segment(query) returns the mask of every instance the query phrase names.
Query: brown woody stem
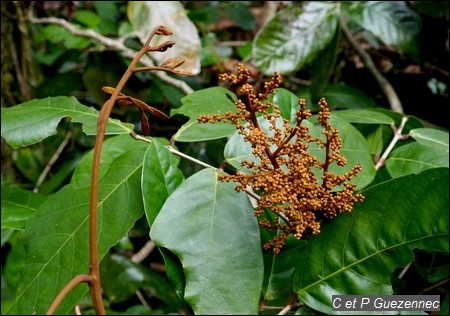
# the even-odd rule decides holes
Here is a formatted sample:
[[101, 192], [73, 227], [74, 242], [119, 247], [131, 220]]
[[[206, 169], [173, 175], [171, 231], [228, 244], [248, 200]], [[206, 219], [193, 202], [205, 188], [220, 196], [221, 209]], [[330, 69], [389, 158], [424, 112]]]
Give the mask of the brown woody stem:
[[[158, 50], [149, 46], [150, 42], [154, 36], [156, 31], [152, 31], [143, 47], [135, 56], [117, 85], [113, 94], [104, 104], [100, 112], [97, 124], [97, 130], [96, 141], [94, 149], [91, 184], [90, 207], [89, 237], [90, 257], [90, 268], [89, 275], [93, 278], [89, 285], [90, 291], [92, 298], [94, 307], [96, 314], [105, 314], [101, 291], [98, 253], [97, 232], [97, 214], [98, 192], [98, 183], [101, 151], [106, 129], [108, 119], [121, 90], [122, 90], [128, 80], [132, 75], [137, 64], [142, 57], [149, 51], [164, 51], [163, 46], [158, 46]], [[173, 42], [165, 42], [172, 46]]]

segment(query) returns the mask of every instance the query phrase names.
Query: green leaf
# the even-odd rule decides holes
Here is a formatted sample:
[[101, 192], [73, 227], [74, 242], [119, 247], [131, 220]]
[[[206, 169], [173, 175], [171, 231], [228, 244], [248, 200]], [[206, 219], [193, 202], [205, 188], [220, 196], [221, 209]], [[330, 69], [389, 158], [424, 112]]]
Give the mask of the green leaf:
[[372, 33], [384, 43], [395, 47], [402, 52], [407, 52], [416, 57], [419, 49], [418, 45], [415, 41], [421, 28], [421, 23], [420, 16], [408, 7], [407, 3], [400, 1], [368, 1], [366, 2], [361, 2], [357, 5], [343, 6], [349, 19], [359, 24], [365, 29]]
[[343, 84], [330, 84], [326, 89], [323, 94], [323, 95], [332, 109], [336, 108], [357, 109], [359, 108], [374, 107], [375, 105], [374, 101], [366, 95], [360, 90], [354, 88]]
[[382, 153], [384, 141], [383, 140], [383, 126], [379, 124], [374, 131], [366, 136], [366, 140], [370, 149], [371, 154], [378, 155]]
[[294, 279], [294, 289], [301, 301], [311, 308], [327, 314], [332, 314], [331, 305], [332, 295], [357, 294], [389, 295], [393, 293], [390, 280], [392, 272], [397, 268], [403, 267], [413, 260], [412, 249], [425, 249], [432, 251], [448, 252], [449, 225], [448, 210], [449, 205], [448, 196], [448, 168], [427, 170], [417, 175], [410, 175], [388, 181], [372, 187], [363, 193], [365, 199], [363, 203], [356, 204], [352, 212], [340, 215], [322, 228], [320, 234], [312, 238], [304, 249], [303, 256], [296, 268]]
[[45, 201], [47, 197], [43, 195], [20, 188], [2, 184], [1, 191], [1, 228], [23, 229], [27, 221]]
[[83, 24], [89, 28], [94, 28], [99, 24], [100, 20], [99, 16], [95, 13], [91, 11], [87, 10], [76, 10], [75, 13], [75, 20], [82, 24]]
[[218, 181], [218, 173], [210, 169], [204, 169], [185, 180], [167, 200], [154, 222], [150, 232], [151, 237], [157, 245], [168, 249], [181, 259], [186, 278], [185, 299], [191, 306], [195, 314], [213, 314], [219, 312], [225, 314], [257, 314], [263, 274], [263, 263], [258, 224], [253, 214], [251, 205], [245, 193], [235, 193], [234, 184]]
[[[301, 259], [302, 253], [301, 249], [306, 245], [307, 241], [305, 240], [297, 240], [291, 236], [289, 236], [281, 252], [274, 255], [272, 251], [267, 251], [263, 252], [264, 264], [264, 269], [263, 298], [268, 301], [273, 300], [278, 298], [284, 300], [286, 296], [290, 295], [292, 292], [292, 279], [297, 262]], [[273, 237], [272, 236], [268, 237], [269, 233], [265, 229], [262, 233], [266, 242]]]
[[[19, 314], [42, 314], [46, 312], [53, 300], [59, 292], [75, 275], [88, 273], [89, 269], [88, 227], [89, 217], [89, 202], [90, 186], [77, 187], [73, 184], [69, 184], [53, 195], [37, 209], [34, 217], [30, 218], [25, 228], [25, 239], [27, 251], [26, 263], [21, 270], [20, 281], [15, 301], [8, 313]], [[108, 170], [100, 179], [98, 205], [98, 224], [99, 258], [103, 257], [133, 226], [135, 221], [143, 215], [142, 195], [140, 187], [142, 162], [147, 145], [143, 142], [138, 142], [127, 135], [113, 137], [104, 143], [105, 148], [115, 143], [115, 150], [121, 153], [106, 165], [101, 165]], [[74, 307], [88, 290], [86, 286], [79, 286], [69, 293], [56, 313], [71, 313]], [[80, 164], [92, 164], [92, 160], [84, 160]]]
[[176, 45], [162, 54], [153, 54], [152, 57], [157, 61], [156, 64], [160, 64], [171, 57], [179, 60], [184, 58], [185, 62], [179, 69], [190, 71], [194, 76], [200, 72], [200, 62], [201, 46], [198, 31], [194, 23], [188, 18], [183, 5], [180, 1], [166, 1], [162, 2], [142, 1], [128, 1], [127, 15], [130, 22], [140, 41], [144, 44], [152, 31], [159, 25], [163, 25], [173, 32], [170, 38], [166, 37], [155, 38], [152, 44], [160, 44], [167, 40], [175, 41]]
[[134, 263], [129, 259], [116, 254], [107, 254], [100, 264], [100, 271], [102, 279], [102, 294], [107, 297], [109, 302], [114, 303], [118, 303], [123, 302], [132, 297], [144, 282], [144, 275], [139, 266]]
[[299, 103], [299, 98], [289, 90], [282, 88], [275, 88], [275, 94], [269, 94], [269, 100], [279, 108], [282, 117], [288, 120], [292, 126], [296, 124], [296, 114], [300, 108]]
[[332, 39], [337, 27], [339, 11], [335, 3], [310, 1], [297, 5], [292, 5], [279, 11], [274, 18], [264, 25], [256, 35], [253, 43], [252, 54], [254, 60], [255, 66], [263, 71], [265, 75], [270, 75], [277, 71], [283, 74], [289, 73], [300, 69], [315, 58], [320, 50], [322, 50]]
[[[44, 99], [36, 99], [8, 108], [1, 108], [1, 135], [13, 148], [17, 148], [32, 145], [52, 135], [56, 134], [56, 129], [61, 119], [65, 117], [70, 117], [72, 122], [83, 123], [83, 132], [89, 135], [95, 135], [97, 132], [97, 127], [98, 111], [91, 107], [86, 106], [78, 102], [75, 97], [57, 96], [59, 97], [48, 97]], [[120, 122], [119, 120], [113, 119], [109, 119], [106, 131], [107, 135], [130, 133], [133, 129], [133, 125]]]
[[432, 146], [436, 146], [449, 152], [449, 132], [431, 128], [417, 128], [410, 130], [409, 135], [413, 138], [419, 143], [425, 145]]
[[163, 145], [154, 138], [153, 141], [148, 147], [144, 158], [144, 162], [142, 172], [142, 190], [145, 212], [150, 227], [153, 223], [155, 218], [166, 200], [180, 184], [185, 179], [182, 173], [177, 166], [180, 159], [174, 155]]
[[316, 60], [321, 61], [312, 64], [311, 76], [310, 80], [312, 84], [309, 88], [311, 92], [311, 96], [313, 101], [319, 101], [322, 96], [324, 91], [328, 85], [332, 76], [335, 71], [336, 63], [339, 52], [340, 54], [341, 36], [341, 31], [335, 31], [334, 35], [326, 47], [317, 53]]
[[224, 2], [228, 5], [225, 8], [225, 14], [232, 20], [236, 23], [236, 25], [246, 30], [251, 30], [255, 28], [256, 22], [255, 18], [249, 10], [248, 6], [242, 3], [237, 2], [233, 2]]
[[236, 107], [234, 103], [236, 96], [228, 90], [222, 87], [213, 87], [196, 91], [186, 96], [181, 100], [183, 104], [180, 108], [172, 109], [171, 116], [177, 114], [181, 114], [189, 117], [189, 121], [182, 125], [174, 136], [174, 141], [185, 142], [191, 142], [215, 139], [226, 137], [232, 135], [236, 130], [235, 126], [230, 123], [219, 122], [213, 123], [200, 123], [196, 120], [200, 115], [209, 114], [224, 114], [228, 111], [236, 112]]
[[349, 109], [347, 110], [339, 110], [333, 111], [333, 114], [338, 116], [342, 118], [351, 123], [374, 124], [388, 124], [390, 125], [396, 122], [390, 117], [382, 113], [373, 110], [367, 109]]
[[386, 167], [392, 177], [400, 177], [412, 173], [418, 173], [430, 168], [449, 167], [449, 158], [448, 151], [442, 150], [440, 147], [423, 145], [419, 143], [410, 143], [397, 148], [391, 153], [386, 161]]

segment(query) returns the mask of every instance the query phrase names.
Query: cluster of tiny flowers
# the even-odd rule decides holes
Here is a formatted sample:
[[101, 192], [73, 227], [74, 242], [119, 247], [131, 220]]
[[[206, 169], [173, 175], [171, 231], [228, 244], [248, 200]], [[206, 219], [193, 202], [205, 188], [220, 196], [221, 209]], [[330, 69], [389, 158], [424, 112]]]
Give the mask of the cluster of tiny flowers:
[[[251, 170], [250, 174], [222, 175], [219, 179], [223, 181], [233, 181], [237, 182], [236, 191], [242, 191], [249, 187], [261, 195], [254, 213], [259, 220], [260, 227], [279, 231], [279, 234], [265, 244], [263, 248], [278, 253], [284, 245], [289, 235], [293, 235], [296, 239], [307, 238], [320, 232], [320, 219], [325, 218], [334, 218], [338, 213], [351, 211], [355, 202], [361, 202], [363, 198], [362, 194], [354, 194], [355, 185], [348, 182], [361, 171], [362, 167], [359, 163], [349, 171], [341, 175], [337, 175], [329, 171], [330, 164], [335, 163], [339, 166], [346, 166], [346, 159], [339, 154], [342, 144], [338, 131], [329, 124], [330, 113], [326, 100], [322, 98], [319, 102], [320, 110], [317, 120], [323, 128], [324, 140], [312, 136], [309, 131], [309, 127], [301, 123], [312, 115], [303, 98], [298, 101], [299, 109], [296, 114], [296, 125], [292, 127], [288, 120], [282, 118], [278, 106], [269, 100], [269, 95], [275, 93], [274, 89], [280, 86], [282, 77], [277, 73], [265, 83], [262, 93], [257, 93], [249, 82], [250, 72], [240, 62], [236, 74], [221, 74], [219, 79], [239, 85], [242, 97], [235, 102], [237, 111], [223, 114], [201, 115], [197, 121], [204, 123], [209, 122], [228, 121], [235, 125], [238, 131], [251, 146], [253, 155], [258, 158], [254, 161], [242, 161], [242, 166]], [[325, 152], [324, 162], [308, 152], [310, 143], [317, 143]], [[270, 123], [269, 132], [261, 130], [257, 116], [258, 112]], [[321, 182], [312, 169], [321, 169]], [[267, 216], [266, 211], [274, 212], [278, 216]], [[344, 187], [339, 191], [332, 191], [338, 186]]]

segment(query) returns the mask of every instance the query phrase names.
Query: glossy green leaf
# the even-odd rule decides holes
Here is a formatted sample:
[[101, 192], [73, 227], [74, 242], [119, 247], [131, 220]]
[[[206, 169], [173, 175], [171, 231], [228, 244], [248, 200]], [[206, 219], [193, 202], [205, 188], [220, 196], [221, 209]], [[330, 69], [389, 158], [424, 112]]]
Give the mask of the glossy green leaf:
[[[352, 125], [345, 120], [332, 114], [330, 121], [332, 126], [338, 129], [343, 143], [341, 151], [341, 155], [347, 158], [347, 165], [344, 167], [340, 167], [335, 164], [330, 165], [329, 171], [339, 174], [349, 171], [356, 164], [361, 163], [363, 167], [362, 171], [351, 182], [355, 184], [359, 189], [365, 186], [371, 182], [375, 176], [375, 170], [372, 156], [364, 138]], [[248, 168], [242, 167], [240, 163], [244, 160], [259, 162], [258, 160], [252, 153], [252, 149], [251, 145], [243, 140], [243, 136], [236, 132], [229, 140], [226, 145], [224, 151], [224, 155], [228, 163], [243, 172], [248, 173]], [[309, 127], [311, 135], [323, 138], [322, 129], [313, 124], [314, 120], [303, 122], [302, 124]], [[308, 152], [319, 158], [325, 156], [324, 149], [314, 143], [310, 143]], [[260, 127], [265, 131], [267, 135], [273, 135], [273, 131], [269, 131], [269, 123], [261, 117], [259, 119]], [[277, 124], [278, 128], [283, 125]], [[272, 152], [276, 149], [272, 147]]]
[[212, 87], [193, 92], [182, 99], [183, 104], [180, 108], [172, 109], [171, 116], [177, 114], [181, 114], [189, 117], [189, 121], [182, 125], [174, 136], [174, 140], [181, 142], [189, 142], [209, 140], [226, 137], [232, 135], [235, 131], [235, 126], [230, 123], [218, 122], [213, 124], [209, 123], [200, 123], [196, 120], [200, 115], [207, 114], [224, 114], [228, 111], [236, 112], [236, 107], [234, 103], [236, 96], [228, 90], [222, 87]]
[[367, 109], [349, 109], [347, 110], [339, 110], [333, 111], [333, 114], [338, 116], [342, 118], [351, 123], [374, 124], [388, 124], [390, 125], [395, 123], [392, 118], [382, 113], [373, 110]]
[[[17, 148], [32, 145], [52, 135], [56, 134], [56, 129], [61, 119], [65, 117], [70, 117], [72, 122], [83, 123], [83, 132], [89, 135], [95, 135], [97, 132], [97, 127], [98, 111], [91, 107], [86, 106], [78, 102], [75, 97], [57, 96], [59, 97], [48, 97], [44, 99], [36, 99], [8, 108], [1, 108], [1, 135], [13, 148]], [[109, 119], [106, 131], [107, 135], [130, 133], [133, 129], [133, 125], [120, 122], [119, 120], [113, 119]]]
[[410, 9], [406, 2], [400, 1], [368, 1], [362, 2], [355, 5], [343, 6], [344, 10], [349, 19], [359, 24], [365, 29], [372, 33], [385, 44], [393, 46], [403, 52], [407, 52], [413, 55], [417, 54], [419, 47], [415, 40], [421, 28], [421, 22], [420, 17], [417, 13]]
[[47, 197], [43, 195], [20, 188], [2, 184], [1, 191], [1, 228], [23, 229], [29, 217], [33, 215], [43, 202], [44, 203]]
[[425, 145], [432, 146], [436, 146], [449, 152], [449, 135], [448, 131], [445, 131], [432, 128], [418, 128], [410, 130], [409, 135], [413, 138], [419, 143]]
[[185, 179], [182, 173], [177, 166], [180, 159], [174, 155], [163, 145], [154, 138], [153, 141], [148, 147], [144, 158], [144, 162], [142, 172], [142, 190], [145, 213], [150, 226], [151, 226], [155, 218], [168, 197], [180, 184]]
[[210, 169], [205, 169], [188, 178], [170, 195], [154, 222], [149, 235], [158, 246], [166, 248], [180, 258], [186, 277], [185, 299], [191, 306], [195, 314], [257, 314], [263, 274], [263, 263], [258, 224], [253, 214], [251, 205], [245, 193], [235, 193], [234, 183], [218, 182], [218, 172]]
[[443, 150], [439, 147], [433, 146], [428, 146], [418, 143], [411, 143], [399, 147], [391, 152], [391, 153], [386, 161], [386, 167], [392, 177], [400, 177], [412, 173], [417, 173], [430, 168], [449, 167], [449, 158], [448, 151]]
[[317, 62], [312, 63], [311, 75], [310, 79], [311, 85], [309, 89], [311, 93], [312, 100], [319, 100], [323, 96], [323, 92], [329, 84], [332, 77], [335, 71], [337, 58], [341, 50], [341, 32], [336, 30], [332, 38], [325, 48], [319, 51], [316, 57]]
[[[59, 292], [75, 275], [88, 273], [89, 269], [88, 227], [89, 217], [89, 202], [90, 186], [77, 187], [73, 184], [69, 184], [53, 195], [37, 209], [34, 217], [29, 219], [25, 229], [25, 240], [27, 251], [26, 263], [21, 270], [20, 281], [15, 301], [8, 313], [17, 314], [44, 314], [53, 300]], [[143, 213], [142, 194], [140, 188], [142, 162], [147, 144], [133, 139], [127, 135], [115, 137], [104, 143], [105, 148], [114, 143], [116, 152], [122, 152], [106, 165], [101, 165], [108, 171], [100, 178], [98, 205], [98, 224], [99, 258], [103, 257], [109, 249], [117, 243], [131, 228], [136, 220], [141, 217]], [[78, 286], [65, 299], [56, 313], [72, 313], [74, 305], [87, 293], [87, 286]], [[80, 164], [92, 164], [92, 160], [84, 160]]]
[[342, 109], [354, 109], [372, 107], [376, 106], [373, 99], [364, 94], [362, 91], [346, 85], [342, 84], [330, 84], [323, 93], [323, 97], [325, 97], [331, 109], [337, 108]]
[[[291, 236], [288, 239], [281, 252], [275, 255], [272, 251], [263, 251], [264, 265], [264, 271], [263, 294], [263, 298], [268, 301], [278, 299], [285, 300], [285, 297], [292, 293], [292, 280], [295, 268], [302, 255], [301, 249], [307, 244], [307, 240], [297, 240]], [[263, 230], [261, 233], [263, 241], [268, 241], [273, 236], [269, 237], [270, 233], [266, 230]]]
[[449, 181], [448, 168], [439, 168], [425, 171], [417, 175], [410, 175], [388, 181], [372, 187], [362, 193], [366, 197], [363, 203], [356, 204], [352, 212], [340, 215], [322, 228], [320, 234], [310, 240], [304, 250], [302, 258], [296, 268], [294, 279], [294, 289], [301, 301], [311, 308], [331, 315], [331, 295], [356, 294], [371, 294], [384, 295], [393, 294], [390, 280], [392, 272], [397, 268], [404, 267], [414, 258], [411, 250], [416, 248], [434, 251], [448, 252], [449, 225], [448, 210], [449, 204], [448, 197]]
[[193, 75], [200, 73], [200, 62], [201, 48], [199, 35], [195, 24], [188, 18], [183, 5], [180, 1], [165, 1], [161, 2], [147, 1], [129, 1], [127, 11], [128, 18], [133, 28], [141, 42], [145, 43], [148, 37], [153, 30], [160, 25], [164, 25], [174, 33], [170, 37], [162, 36], [155, 37], [151, 44], [156, 45], [169, 40], [173, 41], [177, 44], [162, 54], [153, 54], [152, 57], [156, 60], [158, 65], [170, 58], [174, 58], [178, 60], [184, 59], [185, 63], [178, 68], [191, 72]]
[[324, 2], [310, 1], [297, 5], [291, 5], [279, 11], [273, 19], [263, 26], [256, 36], [253, 43], [252, 54], [254, 60], [255, 66], [262, 70], [265, 74], [270, 75], [277, 71], [283, 74], [292, 72], [300, 69], [315, 58], [320, 50], [322, 50], [332, 39], [337, 27], [339, 13], [336, 3]]
[[374, 155], [381, 155], [383, 148], [383, 142], [384, 144], [383, 135], [383, 126], [379, 124], [374, 131], [366, 136], [366, 140], [370, 149], [370, 152]]
[[292, 126], [296, 124], [296, 114], [300, 108], [299, 103], [299, 98], [295, 94], [288, 90], [283, 88], [276, 88], [275, 91], [277, 93], [269, 95], [269, 100], [273, 102], [279, 109], [282, 117], [288, 120]]
[[131, 298], [144, 282], [144, 275], [138, 265], [134, 263], [128, 258], [115, 254], [107, 254], [100, 264], [100, 272], [102, 279], [102, 294], [112, 303], [116, 303], [123, 302]]

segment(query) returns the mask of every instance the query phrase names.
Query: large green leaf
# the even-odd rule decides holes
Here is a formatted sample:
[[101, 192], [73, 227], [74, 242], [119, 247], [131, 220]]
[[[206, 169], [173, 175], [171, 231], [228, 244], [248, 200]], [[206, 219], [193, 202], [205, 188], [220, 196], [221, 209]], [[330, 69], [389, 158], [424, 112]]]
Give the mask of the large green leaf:
[[[62, 118], [66, 117], [70, 117], [73, 122], [82, 123], [84, 132], [88, 135], [95, 135], [97, 132], [97, 127], [98, 111], [91, 107], [86, 106], [78, 102], [75, 97], [56, 96], [58, 97], [48, 97], [44, 99], [36, 99], [8, 108], [1, 108], [1, 136], [4, 137], [8, 144], [15, 148], [27, 146], [37, 143], [45, 138], [55, 134], [57, 126]], [[133, 130], [133, 126], [114, 119], [109, 119], [106, 131], [106, 134], [122, 134], [129, 133]]]
[[40, 206], [46, 201], [46, 196], [20, 188], [2, 184], [1, 191], [1, 228], [23, 229], [29, 217], [33, 215]]
[[419, 143], [425, 145], [432, 146], [436, 146], [444, 150], [449, 151], [449, 135], [448, 131], [445, 131], [432, 128], [418, 128], [410, 130], [409, 135], [413, 138]]
[[408, 7], [407, 3], [403, 1], [366, 1], [358, 3], [346, 2], [350, 5], [343, 5], [344, 11], [349, 19], [357, 23], [380, 39], [385, 44], [394, 46], [403, 52], [407, 52], [416, 57], [419, 48], [417, 42], [414, 42], [421, 28], [421, 23], [420, 16]]
[[171, 116], [177, 114], [181, 114], [189, 117], [189, 121], [184, 124], [177, 132], [174, 136], [174, 140], [181, 142], [189, 142], [209, 140], [230, 136], [235, 132], [235, 127], [230, 123], [219, 122], [213, 123], [200, 123], [196, 120], [200, 115], [209, 114], [224, 114], [228, 111], [236, 112], [236, 107], [234, 103], [236, 96], [228, 90], [222, 87], [213, 87], [193, 92], [182, 99], [183, 104], [180, 108], [172, 109]]
[[182, 173], [177, 167], [179, 158], [174, 155], [163, 145], [154, 138], [153, 141], [148, 147], [144, 159], [144, 163], [142, 171], [142, 190], [145, 213], [150, 226], [151, 226], [155, 218], [168, 197], [180, 184], [185, 179]]
[[155, 27], [162, 25], [170, 29], [173, 33], [171, 37], [159, 36], [153, 39], [152, 45], [160, 44], [165, 41], [170, 40], [174, 41], [176, 45], [162, 54], [155, 54], [151, 56], [156, 60], [158, 65], [169, 58], [184, 59], [185, 63], [179, 68], [192, 72], [193, 75], [200, 73], [200, 63], [201, 47], [200, 40], [196, 26], [187, 16], [186, 11], [183, 5], [180, 1], [163, 1], [159, 2], [149, 1], [129, 1], [127, 11], [128, 18], [133, 28], [141, 42], [145, 43], [148, 37]]
[[434, 146], [428, 146], [416, 142], [408, 144], [399, 147], [393, 151], [391, 153], [386, 161], [386, 167], [392, 177], [400, 177], [412, 173], [418, 173], [426, 169], [442, 167], [449, 167], [449, 155], [448, 151], [444, 150], [440, 147]]
[[373, 99], [364, 94], [361, 90], [348, 86], [344, 84], [330, 84], [323, 93], [323, 97], [325, 97], [331, 109], [338, 108], [356, 109], [360, 108], [373, 107], [375, 106]]
[[333, 114], [338, 116], [342, 118], [351, 123], [374, 124], [388, 124], [390, 125], [396, 122], [390, 117], [382, 113], [373, 110], [367, 109], [349, 109], [347, 110], [341, 110], [333, 111]]
[[445, 252], [449, 250], [449, 233], [448, 168], [426, 170], [421, 173], [394, 179], [372, 187], [363, 193], [365, 199], [363, 203], [357, 203], [351, 213], [342, 214], [323, 227], [321, 233], [310, 240], [296, 269], [294, 277], [294, 289], [300, 300], [310, 307], [324, 313], [331, 314], [331, 295], [356, 294], [368, 294], [387, 295], [393, 293], [390, 280], [391, 274], [395, 269], [406, 265], [414, 259], [412, 250], [417, 248]]
[[257, 314], [263, 274], [263, 263], [258, 224], [253, 214], [251, 205], [245, 193], [238, 193], [234, 191], [235, 184], [218, 181], [218, 173], [210, 169], [204, 169], [185, 180], [167, 200], [154, 222], [150, 232], [151, 237], [157, 245], [168, 249], [181, 259], [186, 278], [185, 299], [191, 306], [195, 314]]
[[283, 74], [292, 72], [300, 69], [315, 58], [320, 50], [322, 50], [332, 39], [337, 27], [339, 12], [335, 3], [312, 1], [308, 1], [298, 5], [292, 5], [279, 11], [273, 19], [263, 26], [256, 36], [253, 42], [252, 55], [255, 65], [267, 75], [273, 74], [273, 72], [277, 71]]
[[[89, 202], [90, 186], [84, 186], [78, 187], [74, 184], [69, 184], [53, 195], [37, 209], [34, 217], [30, 218], [25, 228], [25, 239], [27, 251], [26, 263], [21, 270], [20, 281], [15, 301], [8, 313], [17, 314], [44, 314], [60, 290], [77, 274], [86, 274], [89, 270], [88, 226], [89, 218]], [[147, 144], [142, 142], [138, 142], [127, 135], [114, 137], [103, 144], [106, 148], [114, 144], [115, 150], [122, 152], [107, 165], [101, 165], [108, 171], [100, 178], [98, 206], [98, 226], [99, 254], [100, 258], [130, 230], [134, 223], [143, 213], [142, 197], [140, 187], [142, 162]], [[72, 313], [74, 307], [87, 291], [87, 286], [83, 285], [78, 287], [68, 295], [58, 310], [59, 313]], [[92, 160], [84, 159], [80, 164], [92, 164]]]

